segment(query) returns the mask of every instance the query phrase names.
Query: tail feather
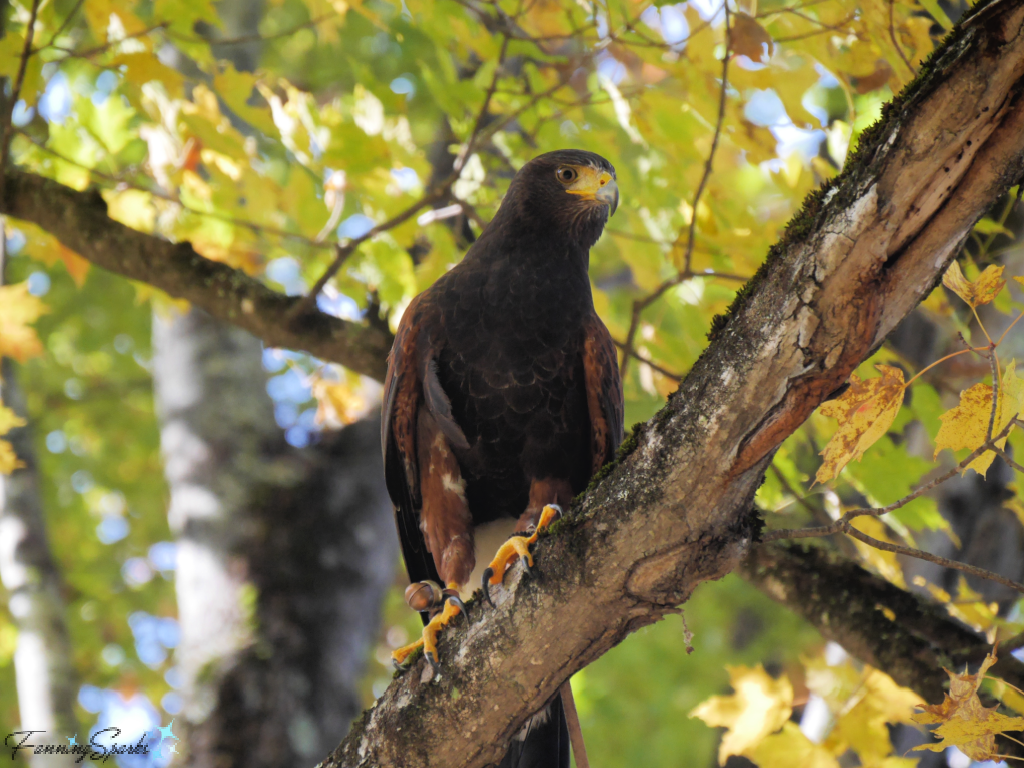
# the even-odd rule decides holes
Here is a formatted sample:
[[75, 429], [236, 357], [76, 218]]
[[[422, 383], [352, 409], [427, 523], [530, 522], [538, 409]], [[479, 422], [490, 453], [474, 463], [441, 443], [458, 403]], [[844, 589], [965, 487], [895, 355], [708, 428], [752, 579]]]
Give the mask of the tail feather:
[[543, 709], [531, 718], [520, 732], [514, 737], [504, 758], [498, 768], [570, 768], [570, 742], [567, 724], [560, 695], [556, 695]]

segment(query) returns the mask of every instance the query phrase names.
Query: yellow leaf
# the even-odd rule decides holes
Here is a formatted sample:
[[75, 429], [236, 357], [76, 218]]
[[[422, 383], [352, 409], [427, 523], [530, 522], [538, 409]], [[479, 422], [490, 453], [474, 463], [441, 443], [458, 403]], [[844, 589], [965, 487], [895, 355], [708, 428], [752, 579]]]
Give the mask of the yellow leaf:
[[11, 474], [14, 470], [25, 466], [23, 462], [18, 459], [14, 452], [13, 447], [8, 441], [0, 440], [0, 474]]
[[839, 768], [839, 763], [834, 755], [824, 746], [811, 742], [801, 731], [796, 723], [786, 722], [778, 734], [770, 735], [763, 739], [749, 754], [750, 759], [761, 768], [792, 768], [796, 766], [803, 768]]
[[700, 704], [688, 716], [701, 719], [710, 726], [723, 726], [729, 728], [720, 745], [719, 762], [724, 765], [729, 756], [743, 754], [757, 745], [767, 736], [775, 731], [789, 719], [792, 709], [793, 691], [789, 680], [785, 677], [775, 680], [759, 664], [753, 668], [740, 666], [727, 668], [735, 694], [728, 696], [715, 696]]
[[75, 283], [77, 287], [81, 288], [84, 283], [91, 264], [77, 253], [62, 244], [58, 244], [58, 249], [59, 257], [64, 264], [67, 271]]
[[851, 385], [841, 397], [823, 404], [820, 410], [821, 414], [839, 420], [839, 427], [821, 454], [824, 460], [816, 475], [816, 482], [821, 483], [836, 477], [851, 460], [860, 460], [866, 450], [886, 433], [899, 411], [903, 401], [904, 391], [903, 372], [899, 369], [891, 366], [877, 365], [882, 376], [862, 381], [855, 374], [851, 376]]
[[359, 376], [344, 371], [341, 381], [333, 381], [317, 375], [312, 378], [311, 387], [313, 395], [318, 401], [316, 420], [317, 424], [326, 424], [337, 427], [352, 423], [366, 414], [368, 403]]
[[973, 308], [986, 304], [994, 300], [1006, 283], [1002, 278], [1003, 266], [990, 265], [981, 274], [976, 281], [972, 282], [966, 279], [958, 263], [954, 260], [943, 277], [942, 283]]
[[976, 674], [958, 674], [945, 670], [950, 677], [950, 688], [941, 704], [923, 706], [924, 711], [913, 716], [914, 721], [921, 724], [941, 724], [931, 733], [942, 740], [938, 743], [919, 745], [913, 750], [943, 751], [950, 746], [956, 746], [969, 757], [977, 761], [998, 760], [994, 736], [999, 733], [1024, 730], [1024, 717], [1009, 717], [996, 712], [997, 707], [984, 708], [976, 694], [987, 671], [996, 661], [995, 654], [990, 654], [985, 659]]
[[[939, 417], [942, 424], [936, 436], [935, 458], [944, 449], [958, 450], [965, 449], [972, 451], [985, 444], [992, 407], [992, 389], [988, 384], [979, 383], [962, 392], [960, 403]], [[1011, 361], [1003, 373], [998, 399], [996, 419], [993, 428], [993, 434], [999, 434], [1012, 419], [1024, 409], [1024, 381], [1015, 374], [1015, 362]], [[994, 451], [987, 451], [966, 466], [984, 476], [995, 457]], [[1001, 448], [1006, 444], [1006, 437], [995, 443]]]
[[29, 293], [27, 282], [0, 287], [0, 356], [9, 356], [23, 363], [30, 357], [42, 354], [43, 350], [35, 331], [31, 326], [41, 315], [48, 311], [44, 303], [39, 299]]
[[25, 426], [27, 422], [15, 414], [13, 410], [5, 406], [0, 401], [0, 436], [4, 435], [14, 428]]
[[[851, 537], [862, 558], [878, 572], [882, 577], [901, 588], [906, 588], [904, 576], [896, 553], [878, 549], [866, 543]], [[879, 518], [868, 516], [860, 516], [850, 522], [853, 527], [874, 538], [889, 543], [894, 543], [889, 536], [887, 527]]]

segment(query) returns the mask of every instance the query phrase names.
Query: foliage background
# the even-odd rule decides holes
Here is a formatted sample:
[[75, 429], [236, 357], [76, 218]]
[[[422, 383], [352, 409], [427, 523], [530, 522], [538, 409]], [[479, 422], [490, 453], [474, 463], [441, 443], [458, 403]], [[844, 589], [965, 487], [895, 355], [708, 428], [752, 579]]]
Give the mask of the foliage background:
[[[13, 115], [12, 162], [76, 188], [99, 187], [114, 217], [137, 229], [191, 242], [202, 255], [234, 266], [289, 294], [305, 293], [335, 258], [334, 242], [362, 236], [442, 187], [436, 200], [353, 251], [317, 302], [322, 310], [348, 319], [383, 318], [393, 329], [409, 301], [454, 262], [494, 211], [514, 170], [538, 152], [571, 145], [598, 151], [616, 165], [623, 203], [591, 258], [595, 305], [624, 351], [627, 424], [651, 418], [704, 347], [711, 323], [755, 270], [807, 193], [841, 168], [849, 148], [912, 75], [964, 7], [940, 3], [833, 0], [690, 0], [686, 3], [429, 0], [276, 0], [248, 5], [197, 0], [53, 0], [39, 4], [34, 49]], [[34, 325], [45, 350], [20, 366], [40, 467], [48, 533], [62, 577], [81, 688], [77, 712], [84, 731], [99, 719], [134, 717], [161, 725], [180, 711], [173, 553], [152, 391], [150, 316], [185, 308], [154, 289], [99, 271], [32, 225], [8, 220], [6, 282], [25, 282], [50, 310]], [[694, 654], [675, 620], [643, 630], [576, 677], [577, 700], [594, 765], [712, 765], [720, 734], [687, 716], [698, 703], [728, 688], [727, 664], [762, 664], [795, 680], [798, 721], [808, 697], [801, 658], [821, 651], [818, 635], [735, 576], [705, 586], [685, 608]], [[809, 487], [833, 423], [817, 415], [782, 448], [759, 496], [771, 527], [793, 527], [851, 504], [893, 502], [930, 471], [938, 416], [983, 369], [950, 365], [919, 381], [889, 436], [827, 486]], [[267, 349], [263, 358], [277, 421], [292, 446], [318, 440], [322, 430], [372, 413], [380, 393], [375, 383], [301, 352]], [[916, 319], [929, 335], [898, 336], [873, 359], [915, 372], [976, 329], [939, 288]], [[965, 541], [960, 521], [936, 495], [906, 506], [874, 532], [938, 549]], [[968, 247], [968, 277], [995, 260], [1015, 268], [1015, 208], [1009, 203], [983, 222]], [[394, 592], [364, 683], [366, 704], [390, 679], [389, 652], [418, 626]], [[11, 732], [19, 722], [12, 660], [17, 636], [12, 616], [0, 610], [0, 731]], [[871, 550], [851, 550], [887, 578], [910, 588], [918, 576], [956, 598], [957, 581]], [[23, 0], [4, 4], [7, 35], [0, 42], [0, 72], [13, 78], [33, 5]], [[959, 603], [996, 607], [1003, 618], [1020, 616], [1007, 594], [986, 592]], [[1021, 525], [1016, 488], [996, 478], [1011, 511], [1003, 528]], [[991, 309], [991, 326], [1020, 305], [1017, 286]], [[255, 14], [257, 34], [231, 35], [242, 12]], [[991, 611], [960, 606], [985, 630], [998, 624]]]

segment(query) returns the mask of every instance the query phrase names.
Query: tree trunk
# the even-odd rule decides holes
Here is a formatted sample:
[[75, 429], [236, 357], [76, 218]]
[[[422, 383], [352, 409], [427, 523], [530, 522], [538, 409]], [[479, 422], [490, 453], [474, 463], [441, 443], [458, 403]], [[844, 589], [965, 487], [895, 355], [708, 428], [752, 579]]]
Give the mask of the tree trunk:
[[[26, 743], [68, 745], [67, 739], [77, 734], [74, 706], [78, 687], [59, 571], [49, 548], [38, 482], [37, 464], [32, 445], [30, 425], [14, 429], [5, 436], [13, 445], [16, 454], [25, 465], [8, 476], [0, 475], [0, 578], [9, 593], [9, 609], [19, 631], [14, 660], [21, 730], [44, 731], [33, 735]], [[0, 386], [0, 400], [22, 418], [26, 416], [25, 402], [16, 384], [14, 364], [4, 358]], [[73, 766], [74, 756], [33, 755], [28, 758], [33, 768]]]
[[177, 591], [182, 638], [178, 656], [183, 675], [189, 763], [197, 768], [237, 766], [278, 768], [309, 764], [345, 734], [360, 705], [356, 685], [377, 631], [381, 599], [392, 580], [398, 553], [390, 506], [384, 489], [376, 424], [360, 423], [326, 436], [318, 445], [299, 451], [286, 444], [275, 420], [261, 365], [261, 344], [242, 329], [224, 326], [198, 310], [170, 320], [157, 318], [154, 324], [154, 376], [162, 426], [161, 438], [171, 496], [169, 520], [178, 542]]

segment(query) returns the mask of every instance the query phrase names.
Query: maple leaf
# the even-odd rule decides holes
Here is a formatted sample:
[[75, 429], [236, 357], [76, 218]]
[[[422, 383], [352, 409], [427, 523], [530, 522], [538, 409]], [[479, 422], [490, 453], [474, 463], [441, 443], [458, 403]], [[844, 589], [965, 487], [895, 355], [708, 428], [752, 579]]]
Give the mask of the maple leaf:
[[749, 758], [761, 768], [791, 768], [796, 765], [805, 768], [839, 768], [840, 764], [835, 756], [825, 747], [809, 740], [796, 723], [786, 722], [779, 733], [767, 736], [750, 752]]
[[862, 381], [855, 373], [850, 378], [850, 387], [837, 399], [824, 403], [819, 410], [821, 414], [838, 420], [839, 427], [821, 454], [825, 459], [816, 474], [816, 483], [823, 483], [837, 476], [849, 461], [860, 459], [868, 448], [884, 435], [893, 422], [901, 407], [905, 390], [903, 374], [899, 368], [883, 365], [876, 365], [882, 376]]
[[[985, 443], [992, 406], [992, 387], [986, 384], [979, 383], [961, 392], [960, 403], [939, 417], [942, 424], [936, 436], [935, 458], [945, 448], [956, 450], [967, 449], [973, 451]], [[998, 398], [996, 418], [992, 434], [1000, 433], [1024, 408], [1024, 381], [1015, 374], [1015, 361], [1010, 362], [1003, 374]], [[973, 469], [984, 477], [995, 456], [994, 451], [987, 451], [969, 464], [965, 469]], [[1000, 449], [1006, 445], [1005, 437], [995, 443]]]
[[735, 694], [728, 696], [715, 696], [702, 703], [692, 711], [689, 716], [699, 718], [710, 726], [723, 726], [729, 728], [721, 742], [719, 753], [719, 765], [724, 765], [729, 756], [743, 754], [757, 745], [788, 721], [792, 711], [793, 690], [788, 678], [773, 679], [759, 663], [755, 668], [741, 666], [727, 667]]
[[942, 279], [943, 284], [973, 308], [986, 304], [994, 300], [1006, 283], [1002, 278], [1003, 266], [989, 265], [974, 282], [967, 280], [957, 262], [953, 261]]
[[921, 707], [924, 711], [913, 715], [913, 721], [922, 724], [940, 724], [932, 732], [941, 742], [915, 746], [914, 750], [942, 751], [951, 746], [956, 746], [969, 757], [977, 761], [999, 760], [995, 747], [995, 735], [1003, 732], [1024, 730], [1024, 717], [1010, 717], [996, 712], [997, 707], [985, 708], [976, 694], [986, 672], [996, 661], [995, 653], [987, 655], [976, 674], [968, 674], [966, 668], [962, 675], [945, 670], [950, 677], [950, 689], [941, 704]]
[[31, 326], [40, 316], [49, 310], [43, 302], [29, 293], [27, 281], [7, 286], [0, 286], [0, 356], [8, 356], [24, 363], [28, 358], [42, 354], [43, 350], [35, 331]]

